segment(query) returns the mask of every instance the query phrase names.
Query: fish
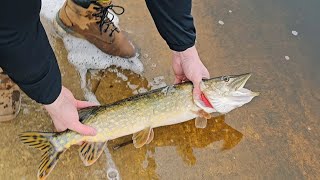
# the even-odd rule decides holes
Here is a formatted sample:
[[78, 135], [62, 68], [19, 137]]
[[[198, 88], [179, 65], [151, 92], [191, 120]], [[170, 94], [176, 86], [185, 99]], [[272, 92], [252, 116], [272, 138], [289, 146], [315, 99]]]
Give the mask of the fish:
[[85, 166], [89, 166], [96, 162], [106, 146], [107, 141], [128, 135], [133, 134], [132, 138], [134, 147], [139, 148], [150, 143], [154, 137], [154, 128], [176, 124], [195, 119], [195, 126], [198, 128], [206, 128], [207, 120], [218, 114], [225, 114], [248, 103], [255, 97], [260, 94], [244, 88], [244, 86], [252, 74], [248, 73], [247, 74], [223, 76], [207, 79], [203, 79], [199, 86], [202, 92], [201, 98], [193, 98], [192, 91], [194, 85], [190, 82], [184, 82], [179, 84], [171, 85], [127, 98], [110, 104], [95, 106], [86, 108], [79, 110], [79, 119], [83, 124], [91, 126], [97, 130], [96, 136], [88, 136], [82, 135], [74, 131], [68, 130], [61, 132], [24, 132], [18, 135], [21, 142], [45, 152], [42, 156], [37, 175], [38, 179], [46, 179], [55, 166], [59, 158], [70, 146], [82, 143], [79, 149], [79, 155]]

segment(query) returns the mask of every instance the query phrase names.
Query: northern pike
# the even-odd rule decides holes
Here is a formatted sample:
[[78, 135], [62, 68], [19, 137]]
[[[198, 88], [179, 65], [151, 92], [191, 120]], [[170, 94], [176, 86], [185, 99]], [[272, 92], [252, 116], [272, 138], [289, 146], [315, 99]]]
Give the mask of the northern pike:
[[199, 128], [204, 128], [207, 123], [207, 119], [211, 118], [212, 113], [219, 113], [224, 114], [251, 101], [258, 93], [250, 91], [244, 87], [251, 74], [243, 74], [241, 75], [235, 75], [218, 77], [204, 80], [200, 83], [200, 87], [203, 94], [201, 99], [193, 99], [192, 91], [193, 87], [192, 82], [187, 82], [168, 86], [154, 90], [106, 105], [95, 106], [79, 110], [80, 121], [85, 124], [95, 128], [98, 134], [94, 136], [85, 136], [73, 131], [69, 130], [57, 133], [51, 132], [24, 132], [19, 135], [21, 141], [30, 146], [38, 149], [44, 151], [38, 171], [38, 179], [45, 179], [55, 166], [61, 154], [71, 146], [83, 142], [79, 150], [79, 154], [85, 166], [91, 165], [98, 159], [106, 145], [106, 141], [133, 134], [132, 138], [134, 146], [138, 148], [150, 143], [154, 137], [154, 133], [153, 128], [181, 123], [195, 118], [195, 125]]

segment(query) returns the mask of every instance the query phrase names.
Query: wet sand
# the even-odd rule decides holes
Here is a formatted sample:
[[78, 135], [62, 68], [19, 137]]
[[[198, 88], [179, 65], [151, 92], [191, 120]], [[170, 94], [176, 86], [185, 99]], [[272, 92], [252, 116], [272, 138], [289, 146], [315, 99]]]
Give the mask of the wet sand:
[[[197, 31], [197, 46], [201, 59], [207, 67], [212, 77], [230, 74], [239, 74], [249, 72], [253, 74], [246, 86], [250, 89], [260, 92], [260, 96], [256, 98], [250, 103], [224, 116], [211, 119], [206, 129], [196, 129], [193, 121], [155, 129], [155, 139], [150, 145], [137, 149], [130, 144], [117, 150], [111, 148], [129, 140], [129, 136], [117, 139], [109, 142], [110, 152], [122, 179], [318, 179], [320, 175], [320, 146], [319, 123], [320, 91], [319, 54], [320, 38], [319, 11], [320, 3], [314, 0], [306, 2], [298, 1], [262, 1], [244, 0], [240, 1], [194, 0], [193, 10]], [[1, 124], [0, 179], [35, 179], [41, 155], [40, 151], [25, 146], [18, 141], [18, 133], [31, 130], [42, 131], [52, 131], [52, 125], [49, 117], [42, 107], [23, 95], [22, 108], [18, 118], [11, 122]], [[164, 76], [166, 84], [172, 84], [173, 78], [171, 67], [170, 52], [158, 33], [143, 1], [129, 1], [120, 0], [113, 3], [124, 6], [126, 13], [120, 17], [120, 27], [126, 31], [133, 42], [140, 50], [140, 57], [145, 69], [141, 77], [124, 71], [131, 83], [147, 88], [147, 83], [155, 77]], [[65, 152], [48, 179], [106, 179], [106, 159], [104, 155], [93, 165], [89, 167], [82, 166], [76, 146]], [[102, 103], [109, 103], [133, 94], [125, 81], [108, 72], [101, 72], [101, 80], [92, 84], [98, 100]], [[80, 99], [84, 98], [77, 71], [67, 62], [67, 54], [61, 39], [51, 39], [63, 76], [63, 83]], [[298, 32], [297, 36], [292, 35], [293, 30]], [[224, 25], [218, 24], [219, 20], [223, 21]], [[285, 56], [291, 58], [286, 61]]]

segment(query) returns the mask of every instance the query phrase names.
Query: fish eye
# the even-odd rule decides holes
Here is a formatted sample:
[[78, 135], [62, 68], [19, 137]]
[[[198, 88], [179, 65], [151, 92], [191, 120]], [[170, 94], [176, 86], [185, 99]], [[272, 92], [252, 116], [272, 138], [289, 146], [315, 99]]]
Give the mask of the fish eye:
[[228, 82], [230, 78], [229, 76], [223, 76], [222, 79], [223, 81]]

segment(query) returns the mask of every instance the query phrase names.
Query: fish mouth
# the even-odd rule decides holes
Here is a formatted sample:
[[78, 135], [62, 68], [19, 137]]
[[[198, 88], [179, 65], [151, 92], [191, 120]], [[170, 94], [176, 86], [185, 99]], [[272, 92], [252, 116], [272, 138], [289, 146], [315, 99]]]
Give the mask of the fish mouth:
[[[245, 73], [247, 74], [237, 75], [239, 76], [235, 77], [235, 81], [233, 82], [232, 83], [234, 87], [235, 91], [237, 91], [243, 89], [245, 85], [251, 76], [253, 74], [249, 73]], [[251, 95], [255, 97], [260, 95], [260, 93], [259, 92], [255, 92], [251, 91]]]
[[252, 92], [252, 95], [255, 97], [260, 95], [260, 93], [258, 92]]
[[237, 75], [239, 76], [235, 77], [233, 82], [231, 82], [231, 87], [232, 85], [233, 89], [238, 90], [244, 87], [246, 83], [251, 76], [251, 73], [246, 73], [248, 74]]

